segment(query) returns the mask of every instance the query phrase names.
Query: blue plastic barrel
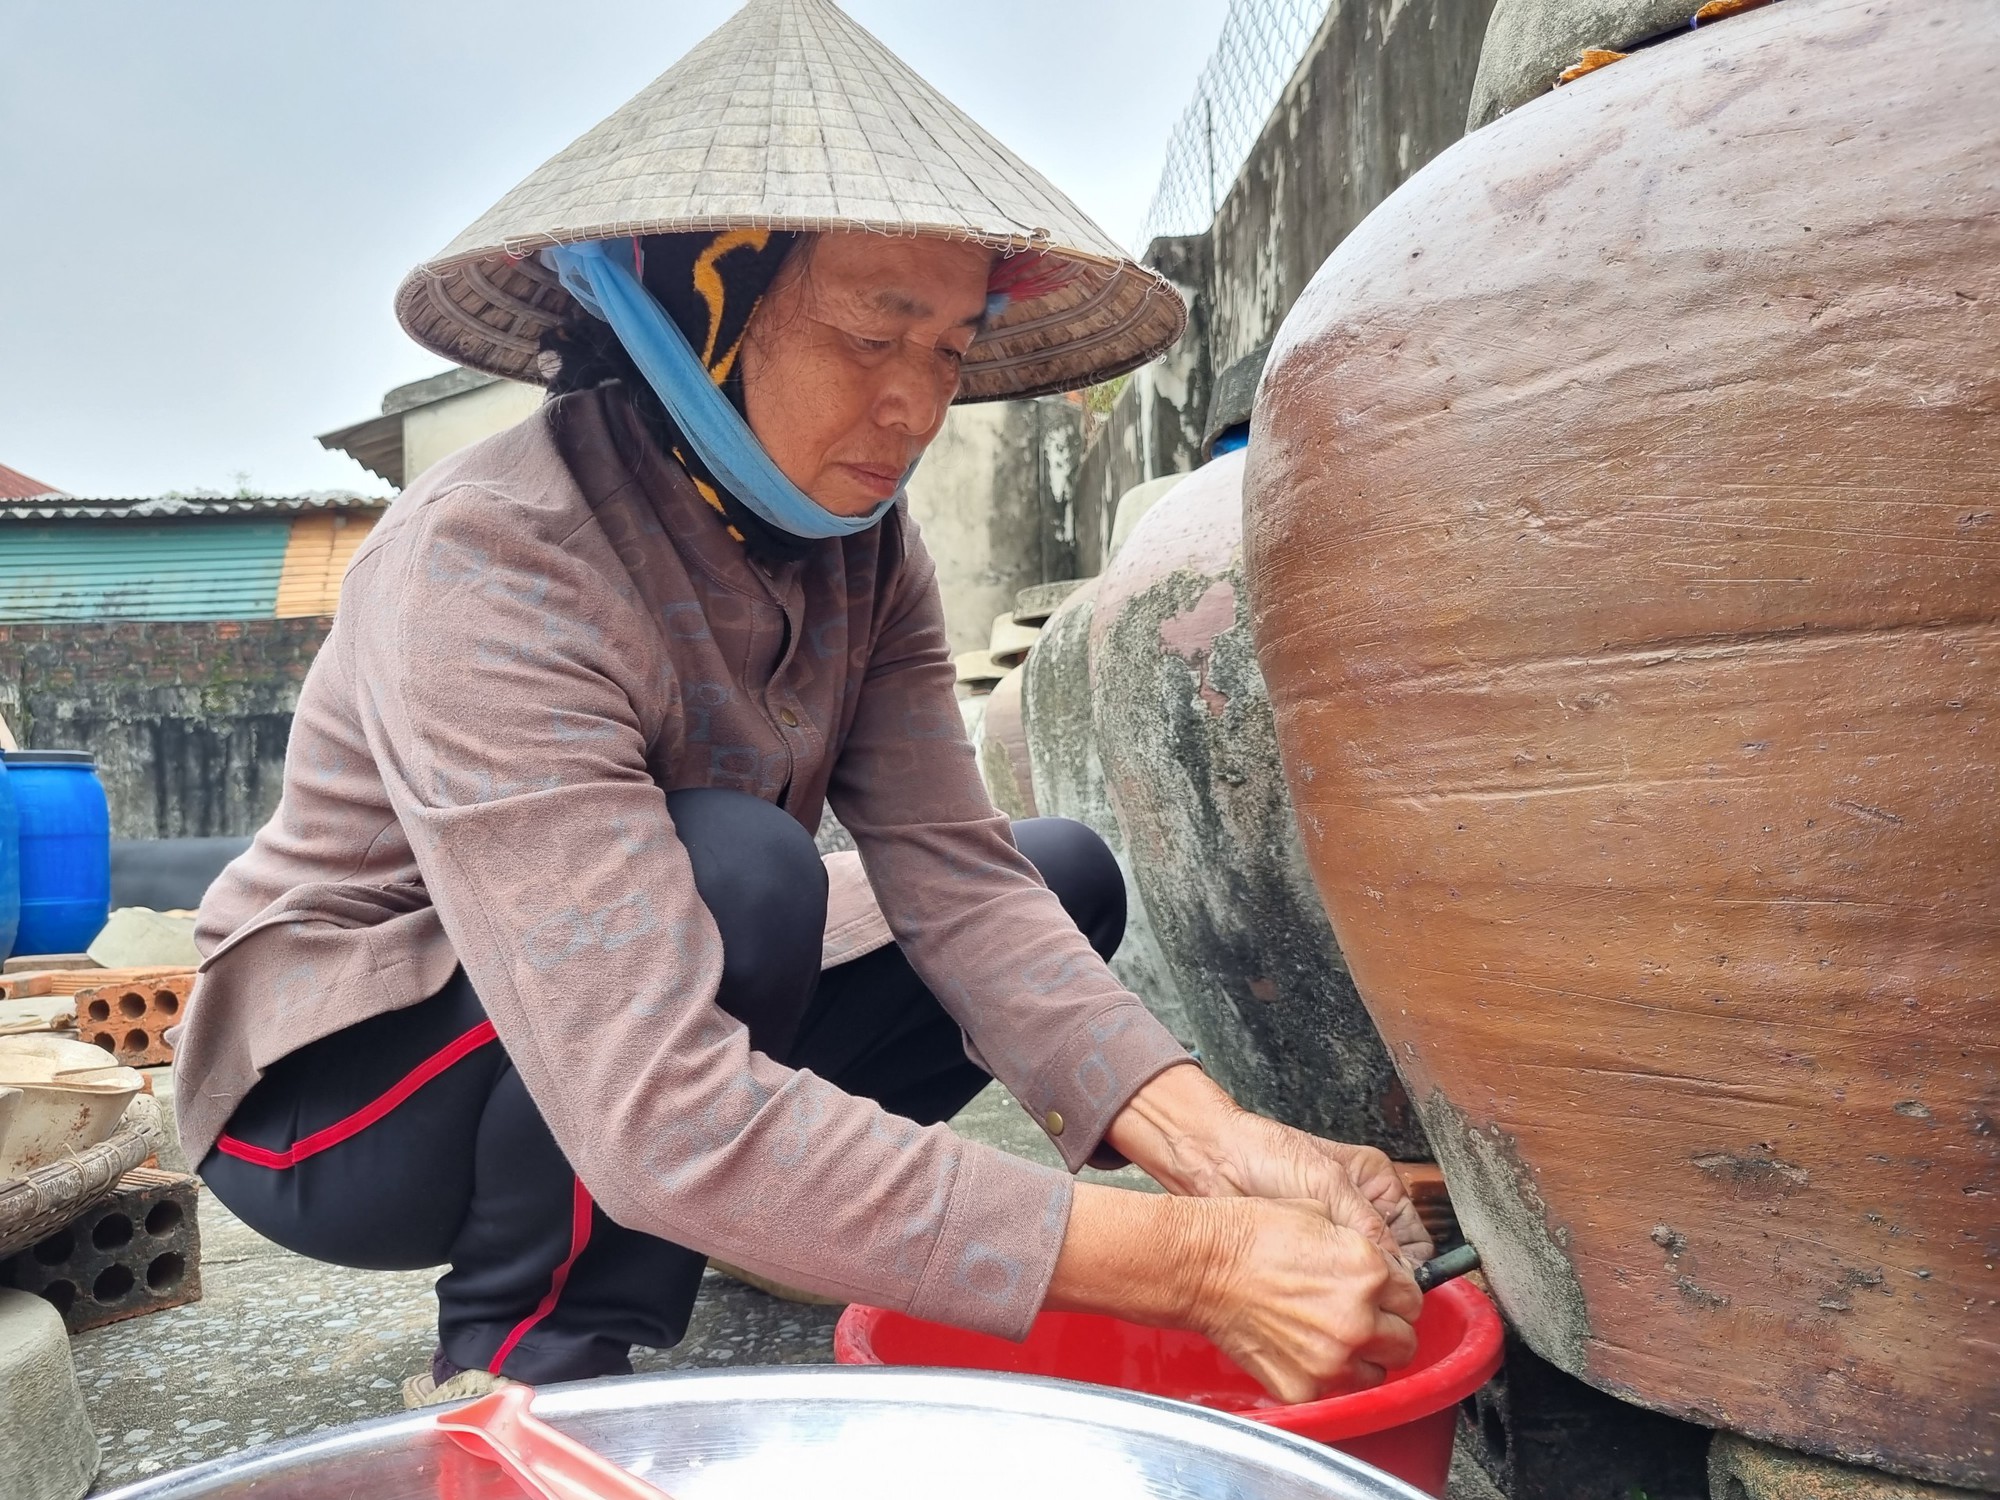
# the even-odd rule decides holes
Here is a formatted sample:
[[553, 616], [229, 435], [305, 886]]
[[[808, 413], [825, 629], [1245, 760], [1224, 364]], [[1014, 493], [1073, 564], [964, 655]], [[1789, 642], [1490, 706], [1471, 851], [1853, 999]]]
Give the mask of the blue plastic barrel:
[[12, 953], [19, 917], [19, 874], [18, 819], [4, 760], [0, 760], [0, 959]]
[[95, 939], [107, 919], [110, 902], [110, 845], [108, 803], [91, 756], [81, 751], [9, 751], [2, 756], [18, 819], [19, 871], [19, 920], [12, 951], [19, 955], [81, 952]]

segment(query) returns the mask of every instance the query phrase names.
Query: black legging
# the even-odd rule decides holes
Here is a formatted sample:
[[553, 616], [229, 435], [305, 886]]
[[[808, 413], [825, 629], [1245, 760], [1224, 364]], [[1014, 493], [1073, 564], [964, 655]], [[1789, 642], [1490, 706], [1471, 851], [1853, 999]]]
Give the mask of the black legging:
[[[701, 1254], [613, 1223], [589, 1198], [543, 1122], [462, 969], [440, 993], [407, 1009], [378, 1016], [302, 1048], [268, 1068], [199, 1170], [219, 1199], [254, 1229], [298, 1254], [343, 1265], [391, 1271], [449, 1264], [439, 1283], [439, 1375], [479, 1367], [538, 1384], [629, 1372], [631, 1346], [672, 1347], [684, 1334], [705, 1261]], [[960, 1031], [894, 945], [822, 973], [819, 965], [827, 892], [824, 868], [804, 828], [773, 805], [737, 792], [694, 789], [669, 795], [667, 804], [725, 948], [718, 1004], [747, 1025], [754, 1048], [924, 1125], [948, 1120], [990, 1081], [964, 1054]], [[1124, 882], [1106, 845], [1084, 825], [1058, 818], [1015, 823], [1015, 840], [1096, 950], [1108, 958], [1123, 937]]]

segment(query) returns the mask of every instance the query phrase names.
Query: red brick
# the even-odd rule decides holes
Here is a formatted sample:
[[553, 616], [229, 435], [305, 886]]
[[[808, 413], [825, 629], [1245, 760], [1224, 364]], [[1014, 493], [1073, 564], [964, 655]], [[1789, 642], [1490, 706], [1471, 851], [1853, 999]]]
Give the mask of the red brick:
[[79, 991], [74, 998], [79, 1039], [111, 1051], [119, 1063], [137, 1068], [171, 1063], [173, 1054], [163, 1038], [166, 1030], [179, 1023], [194, 979], [191, 973], [168, 975], [131, 975], [125, 983], [103, 985]]

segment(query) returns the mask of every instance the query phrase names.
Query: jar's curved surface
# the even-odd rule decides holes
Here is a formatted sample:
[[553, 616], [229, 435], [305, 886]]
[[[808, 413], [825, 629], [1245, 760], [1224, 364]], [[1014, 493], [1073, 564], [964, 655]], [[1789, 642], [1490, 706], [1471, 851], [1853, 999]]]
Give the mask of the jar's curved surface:
[[1250, 455], [1246, 544], [1256, 639], [1313, 871], [1356, 980], [1403, 1071], [1500, 1301], [1539, 1352], [1614, 1394], [1790, 1446], [1981, 1489], [2000, 1487], [2000, 718], [2000, 29], [1984, 0], [1788, 0], [1618, 61], [1468, 136], [1396, 193], [1331, 256], [1286, 323], [1265, 381]]

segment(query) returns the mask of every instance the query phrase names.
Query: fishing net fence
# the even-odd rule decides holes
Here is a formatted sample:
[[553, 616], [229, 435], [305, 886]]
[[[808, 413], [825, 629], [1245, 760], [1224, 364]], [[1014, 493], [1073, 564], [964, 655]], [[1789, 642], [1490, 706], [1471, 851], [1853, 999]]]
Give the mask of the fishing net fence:
[[1197, 234], [1208, 228], [1223, 197], [1243, 165], [1329, 7], [1330, 0], [1231, 0], [1217, 47], [1200, 74], [1193, 97], [1171, 133], [1161, 177], [1135, 245], [1142, 251], [1156, 236]]

